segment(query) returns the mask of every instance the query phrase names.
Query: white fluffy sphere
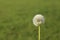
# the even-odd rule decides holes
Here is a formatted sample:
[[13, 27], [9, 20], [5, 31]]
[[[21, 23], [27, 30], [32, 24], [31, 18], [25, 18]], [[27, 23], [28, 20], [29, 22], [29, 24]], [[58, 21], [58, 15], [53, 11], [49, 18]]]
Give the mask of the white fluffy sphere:
[[36, 14], [38, 15], [35, 15], [33, 19], [33, 23], [35, 26], [39, 26], [40, 24], [44, 23], [44, 16], [40, 14]]

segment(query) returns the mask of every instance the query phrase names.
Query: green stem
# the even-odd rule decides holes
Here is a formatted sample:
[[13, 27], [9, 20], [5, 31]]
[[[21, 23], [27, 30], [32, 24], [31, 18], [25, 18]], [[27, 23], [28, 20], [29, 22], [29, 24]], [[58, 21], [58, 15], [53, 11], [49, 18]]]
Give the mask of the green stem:
[[38, 28], [38, 40], [40, 40], [40, 25]]

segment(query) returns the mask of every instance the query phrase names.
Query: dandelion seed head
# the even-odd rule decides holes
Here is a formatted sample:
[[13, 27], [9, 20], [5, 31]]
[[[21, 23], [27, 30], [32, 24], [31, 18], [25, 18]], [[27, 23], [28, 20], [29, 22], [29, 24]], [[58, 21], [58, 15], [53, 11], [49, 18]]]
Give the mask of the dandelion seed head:
[[39, 26], [40, 24], [44, 23], [44, 16], [40, 14], [38, 14], [34, 16], [33, 19], [33, 23], [35, 26]]

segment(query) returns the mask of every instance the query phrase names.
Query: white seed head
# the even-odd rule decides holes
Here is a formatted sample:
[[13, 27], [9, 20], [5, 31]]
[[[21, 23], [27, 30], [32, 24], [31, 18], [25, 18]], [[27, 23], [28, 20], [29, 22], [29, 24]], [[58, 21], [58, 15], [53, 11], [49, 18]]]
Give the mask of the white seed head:
[[39, 26], [40, 24], [44, 23], [44, 16], [40, 14], [36, 15], [35, 15], [33, 19], [33, 23], [35, 26]]

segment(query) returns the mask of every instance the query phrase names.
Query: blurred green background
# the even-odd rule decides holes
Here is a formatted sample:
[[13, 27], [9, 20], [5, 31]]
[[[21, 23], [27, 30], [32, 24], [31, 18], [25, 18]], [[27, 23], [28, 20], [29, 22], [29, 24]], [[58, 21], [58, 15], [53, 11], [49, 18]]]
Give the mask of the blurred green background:
[[42, 24], [41, 27], [41, 40], [60, 40], [60, 0], [0, 0], [0, 40], [37, 40], [38, 34], [37, 35], [38, 30], [37, 27], [34, 26], [32, 22], [32, 20], [34, 16], [34, 15], [39, 14], [41, 14], [45, 16], [45, 24]]

